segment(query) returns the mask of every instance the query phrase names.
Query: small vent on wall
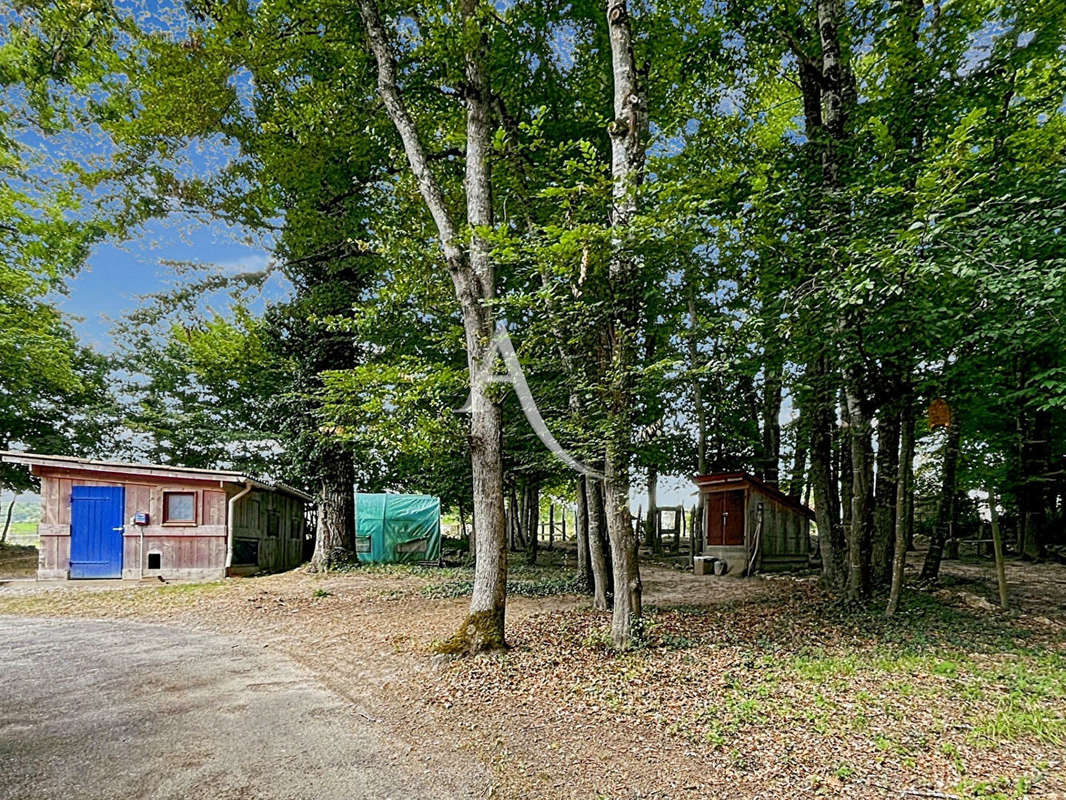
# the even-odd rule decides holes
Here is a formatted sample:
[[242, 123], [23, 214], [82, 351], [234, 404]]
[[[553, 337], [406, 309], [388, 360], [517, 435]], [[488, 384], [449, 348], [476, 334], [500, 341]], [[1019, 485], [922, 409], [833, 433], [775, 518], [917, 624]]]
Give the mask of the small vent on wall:
[[161, 553], [155, 552], [150, 552], [147, 557], [147, 569], [152, 570], [157, 570], [161, 568]]

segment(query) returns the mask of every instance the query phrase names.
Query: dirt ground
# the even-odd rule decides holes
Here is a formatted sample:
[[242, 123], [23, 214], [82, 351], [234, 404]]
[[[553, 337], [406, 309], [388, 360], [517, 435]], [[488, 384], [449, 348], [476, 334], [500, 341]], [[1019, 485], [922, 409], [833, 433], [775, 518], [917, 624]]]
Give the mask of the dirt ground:
[[302, 664], [324, 685], [363, 710], [421, 756], [446, 767], [488, 768], [493, 798], [763, 798], [793, 796], [900, 797], [1066, 797], [1066, 567], [1012, 566], [1014, 581], [1036, 579], [1014, 593], [1022, 611], [1008, 616], [988, 607], [987, 567], [946, 564], [944, 587], [933, 594], [909, 592], [903, 614], [889, 622], [878, 613], [846, 614], [824, 597], [811, 577], [703, 578], [662, 566], [642, 566], [649, 625], [648, 646], [632, 653], [613, 654], [603, 644], [608, 619], [580, 596], [511, 597], [508, 607], [509, 652], [446, 662], [431, 653], [432, 642], [449, 636], [466, 609], [466, 597], [435, 599], [425, 590], [442, 579], [398, 570], [315, 576], [299, 572], [213, 584], [121, 587], [84, 591], [85, 583], [50, 587], [16, 584], [0, 587], [0, 614], [126, 619], [221, 633], [269, 646]]
[[312, 673], [253, 641], [180, 628], [112, 620], [102, 621], [0, 617], [0, 649], [4, 659], [0, 689], [0, 800], [159, 800], [178, 797], [187, 800], [373, 800], [427, 797], [471, 800], [483, 796], [483, 781], [472, 782], [468, 771], [457, 781], [452, 771], [405, 752], [363, 712], [321, 686]]

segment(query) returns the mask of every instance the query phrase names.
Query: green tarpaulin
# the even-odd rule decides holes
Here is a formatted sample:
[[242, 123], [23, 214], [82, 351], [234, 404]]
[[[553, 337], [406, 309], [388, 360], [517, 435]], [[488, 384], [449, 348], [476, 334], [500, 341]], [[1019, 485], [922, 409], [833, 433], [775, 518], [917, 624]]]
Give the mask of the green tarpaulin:
[[413, 563], [439, 560], [441, 547], [440, 504], [439, 498], [421, 495], [372, 494], [356, 493], [357, 552], [360, 561], [375, 563]]

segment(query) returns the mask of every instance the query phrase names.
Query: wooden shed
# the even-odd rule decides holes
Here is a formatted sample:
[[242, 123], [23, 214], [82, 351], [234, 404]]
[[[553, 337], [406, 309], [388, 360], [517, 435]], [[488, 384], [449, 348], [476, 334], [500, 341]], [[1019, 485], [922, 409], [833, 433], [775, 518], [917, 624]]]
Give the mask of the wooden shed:
[[135, 579], [150, 577], [205, 580], [266, 570], [285, 570], [303, 562], [307, 507], [311, 497], [290, 487], [258, 480], [238, 472], [89, 460], [69, 457], [0, 451], [3, 462], [26, 465], [41, 480], [42, 511], [38, 573], [40, 579], [116, 578]]
[[704, 509], [702, 555], [697, 554], [697, 572], [710, 570], [715, 560], [726, 562], [729, 573], [739, 575], [754, 571], [769, 571], [801, 568], [808, 566], [810, 522], [814, 519], [814, 512], [799, 501], [745, 472], [731, 472], [699, 476], [694, 479], [700, 491]]

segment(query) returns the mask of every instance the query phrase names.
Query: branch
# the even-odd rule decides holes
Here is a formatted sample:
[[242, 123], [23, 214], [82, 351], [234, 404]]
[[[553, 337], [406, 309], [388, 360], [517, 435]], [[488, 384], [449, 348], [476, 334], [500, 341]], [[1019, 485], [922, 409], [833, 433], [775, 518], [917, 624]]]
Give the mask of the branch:
[[388, 114], [399, 134], [413, 175], [438, 229], [446, 257], [451, 261], [462, 261], [462, 250], [456, 242], [457, 235], [456, 226], [444, 200], [444, 196], [436, 179], [430, 170], [427, 157], [416, 128], [397, 85], [396, 66], [375, 0], [359, 0], [359, 9], [365, 25], [369, 45], [376, 61], [378, 75], [377, 84]]

